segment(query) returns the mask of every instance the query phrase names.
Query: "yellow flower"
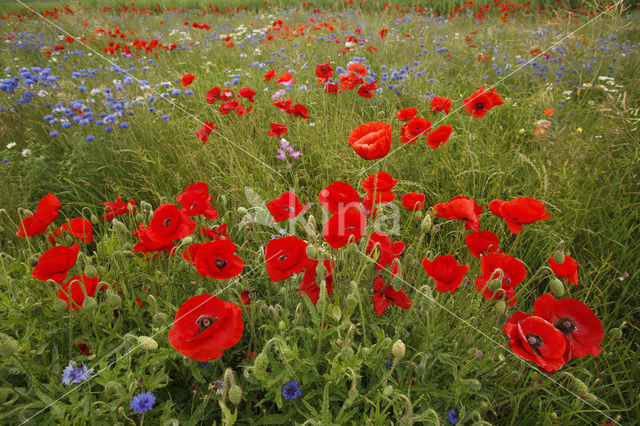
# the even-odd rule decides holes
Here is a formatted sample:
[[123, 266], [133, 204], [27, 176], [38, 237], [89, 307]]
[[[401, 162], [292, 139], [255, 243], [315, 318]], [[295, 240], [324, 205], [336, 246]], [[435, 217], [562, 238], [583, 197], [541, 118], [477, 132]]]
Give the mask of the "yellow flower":
[[583, 131], [583, 128], [581, 127], [579, 127], [575, 130], [580, 133], [584, 132]]

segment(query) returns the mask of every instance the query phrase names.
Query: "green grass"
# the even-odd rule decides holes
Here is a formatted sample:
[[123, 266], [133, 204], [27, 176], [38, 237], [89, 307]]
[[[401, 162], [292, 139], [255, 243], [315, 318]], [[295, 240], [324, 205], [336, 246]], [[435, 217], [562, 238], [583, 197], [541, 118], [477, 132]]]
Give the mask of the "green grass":
[[[154, 392], [157, 403], [143, 418], [150, 424], [226, 422], [236, 412], [239, 424], [311, 422], [344, 424], [443, 423], [450, 408], [468, 412], [464, 424], [602, 424], [614, 421], [629, 425], [639, 417], [638, 282], [640, 242], [640, 171], [637, 133], [640, 92], [637, 82], [639, 36], [637, 14], [606, 14], [595, 24], [562, 21], [562, 12], [544, 19], [524, 15], [525, 22], [490, 20], [477, 28], [471, 18], [437, 23], [421, 16], [374, 12], [337, 9], [315, 18], [351, 32], [360, 27], [377, 53], [358, 48], [353, 55], [337, 56], [340, 45], [317, 40], [329, 31], [306, 31], [314, 37], [257, 44], [263, 53], [256, 55], [253, 47], [225, 49], [222, 41], [204, 39], [209, 32], [182, 26], [184, 20], [234, 28], [241, 24], [262, 28], [281, 18], [288, 26], [309, 22], [305, 11], [292, 9], [272, 17], [251, 12], [223, 16], [167, 13], [143, 18], [133, 14], [80, 12], [53, 21], [74, 36], [90, 35], [98, 28], [136, 29], [135, 37], [149, 40], [160, 33], [162, 43], [181, 42], [171, 29], [186, 29], [198, 46], [169, 53], [160, 50], [155, 65], [132, 76], [149, 81], [154, 91], [163, 92], [156, 84], [194, 73], [193, 95], [174, 98], [179, 108], [158, 98], [151, 113], [144, 102], [123, 118], [131, 126], [108, 133], [95, 126], [52, 127], [41, 118], [51, 110], [44, 104], [88, 98], [92, 87], [112, 87], [116, 76], [97, 55], [57, 57], [60, 69], [39, 51], [11, 51], [3, 44], [0, 67], [51, 66], [61, 88], [14, 110], [0, 112], [0, 157], [11, 160], [0, 166], [0, 270], [1, 332], [17, 341], [17, 349], [0, 360], [0, 418], [37, 423], [119, 424], [142, 421], [129, 410], [130, 398], [142, 391]], [[321, 234], [322, 211], [316, 200], [319, 191], [333, 181], [344, 180], [362, 193], [361, 180], [381, 170], [399, 179], [395, 193], [424, 192], [427, 207], [463, 194], [483, 205], [482, 227], [499, 235], [503, 250], [526, 263], [528, 276], [518, 288], [518, 305], [501, 314], [472, 287], [462, 286], [453, 294], [438, 294], [418, 261], [423, 257], [450, 254], [472, 267], [467, 275], [474, 283], [480, 264], [466, 249], [462, 224], [435, 218], [441, 230], [426, 232], [419, 226], [425, 215], [399, 211], [399, 233], [391, 238], [407, 243], [401, 259], [402, 280], [382, 271], [381, 277], [409, 295], [414, 306], [405, 313], [393, 305], [378, 318], [372, 308], [373, 263], [363, 254], [372, 225], [359, 244], [334, 251], [299, 226], [294, 232], [337, 260], [333, 293], [314, 306], [296, 294], [301, 275], [274, 285], [266, 274], [262, 249], [276, 230], [264, 224], [241, 229], [239, 207], [252, 207], [245, 194], [246, 186], [267, 202], [292, 188], [311, 208]], [[221, 218], [198, 225], [227, 223], [247, 268], [241, 282], [205, 279], [181, 259], [181, 252], [146, 263], [131, 251], [137, 240], [130, 232], [150, 216], [123, 215], [124, 234], [101, 220], [94, 225], [95, 243], [81, 246], [82, 255], [70, 276], [93, 264], [104, 283], [118, 282], [124, 291], [118, 295], [99, 293], [95, 310], [55, 310], [56, 286], [30, 277], [34, 263], [49, 245], [41, 235], [27, 240], [15, 236], [22, 208], [34, 210], [39, 199], [50, 191], [60, 198], [62, 214], [56, 225], [75, 217], [100, 217], [103, 202], [119, 197], [152, 203], [173, 202], [187, 185], [197, 181], [207, 182]], [[548, 290], [547, 259], [561, 247], [579, 262], [580, 287], [566, 287], [567, 294], [592, 307], [606, 330], [601, 355], [572, 360], [557, 374], [546, 376], [513, 355], [502, 330], [505, 319], [517, 310], [532, 313], [534, 300]], [[251, 308], [242, 310], [246, 333], [238, 344], [206, 369], [179, 354], [168, 342], [167, 330], [178, 307], [193, 295], [209, 293], [236, 304], [244, 287], [255, 293]], [[423, 141], [404, 147], [377, 164], [358, 158], [346, 141], [352, 129], [366, 121], [383, 121], [393, 124], [392, 150], [399, 148], [397, 110], [413, 105], [434, 123], [445, 116], [429, 114], [427, 91], [453, 99], [454, 107], [443, 123], [454, 127], [453, 137], [442, 147], [433, 151]], [[364, 57], [378, 75], [418, 59], [423, 77], [398, 81], [398, 94], [386, 87], [370, 101], [348, 90], [336, 96], [299, 87], [315, 85], [315, 64], [328, 61], [346, 68], [352, 56]], [[538, 197], [553, 215], [548, 221], [528, 225], [516, 236], [486, 206], [493, 199], [509, 200], [521, 196]], [[203, 100], [205, 92], [242, 73], [240, 85], [257, 91], [254, 110], [245, 117], [223, 116]], [[296, 69], [294, 88], [287, 96], [308, 107], [310, 119], [293, 118], [270, 105], [277, 86], [249, 63], [273, 59], [266, 69]], [[517, 72], [516, 54], [529, 60], [531, 48], [545, 49], [557, 42], [569, 51], [562, 63], [551, 63], [547, 82], [532, 76], [529, 67]], [[478, 120], [455, 110], [480, 85], [496, 88], [506, 102]], [[275, 157], [278, 142], [267, 134], [270, 121], [288, 125], [287, 136], [304, 155], [288, 170]], [[72, 393], [60, 383], [60, 373], [71, 358], [101, 373]], [[231, 370], [244, 392], [238, 406], [208, 387]], [[82, 96], [69, 76], [78, 67], [104, 68], [96, 77], [82, 82], [89, 90]], [[296, 401], [283, 401], [279, 389], [290, 380], [298, 380], [304, 395]], [[555, 109], [547, 135], [534, 137], [534, 124], [549, 106]], [[406, 353], [389, 371], [384, 367], [398, 338], [406, 344]], [[218, 125], [205, 146], [194, 136], [205, 119]], [[586, 383], [595, 399], [585, 402], [559, 385], [576, 392], [574, 377]], [[614, 34], [632, 50], [621, 56], [618, 46], [601, 52], [598, 47]], [[22, 22], [18, 30], [59, 34], [43, 22]], [[596, 87], [600, 75], [610, 75], [619, 86], [617, 94]], [[159, 349], [144, 351], [131, 336], [155, 336]], [[446, 36], [452, 58], [436, 52], [432, 38]], [[478, 62], [476, 56], [487, 44], [496, 48], [495, 61]], [[117, 95], [147, 96], [132, 83]], [[552, 83], [560, 65], [567, 65], [563, 83]], [[0, 103], [10, 105], [20, 97], [0, 92]], [[474, 28], [476, 49], [468, 48], [464, 38]], [[381, 42], [376, 33], [384, 26], [394, 33]], [[92, 353], [86, 357], [74, 345], [87, 343]], [[491, 64], [512, 64], [498, 76]], [[431, 53], [419, 58], [408, 54], [420, 52], [423, 42]], [[623, 326], [622, 338], [611, 337], [609, 330]], [[89, 45], [100, 52], [106, 41], [98, 39]], [[133, 60], [107, 57], [125, 67]], [[95, 111], [101, 111], [102, 95], [96, 95]], [[55, 139], [47, 136], [53, 128], [61, 131]], [[3, 22], [2, 35], [13, 30]], [[136, 296], [149, 303], [138, 307]], [[577, 30], [567, 41], [560, 37]]]

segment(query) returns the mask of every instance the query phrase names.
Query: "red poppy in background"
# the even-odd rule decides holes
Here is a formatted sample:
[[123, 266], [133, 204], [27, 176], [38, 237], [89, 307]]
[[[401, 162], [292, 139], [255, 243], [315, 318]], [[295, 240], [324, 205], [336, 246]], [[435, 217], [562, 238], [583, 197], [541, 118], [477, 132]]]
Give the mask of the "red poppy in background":
[[198, 361], [205, 362], [218, 358], [224, 355], [222, 351], [233, 347], [242, 337], [244, 326], [241, 318], [242, 310], [239, 306], [219, 299], [215, 296], [207, 294], [195, 296], [187, 300], [178, 310], [174, 318], [174, 325], [168, 335], [171, 345], [182, 354], [187, 357]]
[[219, 127], [215, 126], [213, 122], [206, 122], [205, 120], [205, 125], [200, 129], [197, 132], [196, 136], [201, 140], [202, 140], [203, 145], [208, 141], [208, 137], [211, 131], [218, 128]]
[[547, 372], [551, 373], [562, 368], [568, 359], [568, 346], [565, 336], [550, 323], [542, 318], [521, 312], [516, 312], [508, 319], [503, 327], [503, 330], [509, 340], [509, 345], [515, 354], [526, 360], [531, 361], [535, 363]]
[[387, 192], [391, 190], [396, 184], [398, 180], [393, 178], [391, 175], [385, 172], [379, 172], [370, 175], [362, 181], [362, 185], [364, 189], [367, 193], [380, 192]]
[[[319, 299], [320, 293], [320, 287], [317, 281], [317, 268], [320, 261], [311, 259], [306, 266], [303, 278], [299, 288], [299, 295], [305, 293], [310, 298], [311, 302], [315, 305]], [[326, 288], [328, 296], [332, 296], [333, 288], [333, 275], [331, 261], [328, 259], [324, 259], [323, 264], [327, 272], [327, 273], [324, 279], [326, 284]]]
[[319, 203], [332, 213], [337, 214], [346, 209], [357, 208], [360, 206], [360, 197], [356, 190], [349, 184], [341, 181], [337, 181], [332, 183], [320, 191], [318, 195]]
[[552, 116], [554, 113], [554, 109], [552, 108], [547, 108], [549, 109], [546, 109], [542, 112], [547, 116]]
[[498, 236], [491, 232], [482, 230], [484, 231], [476, 231], [466, 235], [465, 238], [465, 242], [471, 253], [475, 258], [481, 259], [482, 255], [489, 252], [500, 252]]
[[309, 117], [307, 108], [300, 104], [297, 104], [287, 109], [286, 112], [293, 115], [295, 117], [300, 117], [304, 119], [308, 119]]
[[567, 337], [571, 350], [571, 358], [575, 358], [584, 357], [588, 354], [598, 356], [601, 351], [600, 344], [604, 335], [604, 331], [601, 323], [595, 314], [587, 305], [573, 298], [567, 298], [556, 300], [551, 293], [546, 293], [538, 298], [534, 304], [534, 310], [535, 314], [551, 323]]
[[436, 284], [436, 291], [443, 293], [449, 292], [454, 293], [455, 291], [461, 283], [464, 276], [468, 271], [470, 267], [469, 265], [459, 265], [454, 256], [450, 255], [436, 257], [433, 261], [429, 261], [426, 257], [422, 259], [422, 264], [427, 274], [435, 280]]
[[237, 100], [233, 100], [224, 103], [220, 105], [219, 110], [219, 111], [222, 115], [226, 115], [236, 110], [236, 109], [239, 105]]
[[291, 72], [285, 71], [287, 72], [282, 73], [276, 82], [278, 84], [288, 82], [292, 80], [293, 75]]
[[536, 199], [528, 197], [522, 197], [506, 202], [502, 200], [494, 200], [489, 203], [489, 208], [493, 214], [504, 219], [510, 231], [515, 234], [521, 232], [524, 224], [529, 224], [538, 221], [545, 221], [551, 217], [551, 214], [545, 214], [545, 205], [540, 201]]
[[333, 83], [330, 83], [326, 85], [325, 90], [326, 93], [337, 93], [339, 92], [339, 88], [337, 84]]
[[213, 87], [213, 88], [209, 90], [206, 94], [206, 99], [207, 103], [212, 104], [213, 104], [221, 98], [221, 91], [220, 87]]
[[[482, 256], [481, 261], [481, 275], [476, 278], [476, 286], [484, 298], [491, 300], [497, 300], [505, 297], [509, 305], [513, 305], [517, 300], [513, 287], [519, 285], [524, 279], [526, 275], [526, 269], [520, 260], [512, 256], [502, 253], [497, 253], [491, 252]], [[492, 280], [498, 279], [499, 275], [498, 269], [502, 270], [502, 278], [500, 282], [500, 289], [493, 291], [489, 290], [489, 285]]]
[[251, 299], [254, 295], [248, 288], [244, 288], [240, 294], [241, 299], [242, 303], [246, 306], [251, 304]]
[[432, 131], [428, 134], [426, 139], [427, 143], [431, 148], [435, 149], [443, 145], [447, 142], [452, 132], [453, 128], [448, 125], [441, 125], [436, 129]]
[[483, 207], [476, 204], [474, 200], [470, 198], [462, 196], [457, 196], [450, 199], [450, 201], [443, 203], [438, 203], [432, 207], [436, 213], [436, 217], [442, 217], [448, 219], [465, 221], [465, 229], [478, 231], [480, 225], [480, 221], [478, 215], [482, 213]]
[[384, 39], [386, 37], [388, 30], [387, 28], [383, 28], [383, 29], [379, 31], [379, 35], [381, 39]]
[[374, 289], [373, 302], [376, 315], [379, 316], [393, 303], [397, 306], [405, 310], [410, 308], [413, 305], [407, 295], [401, 290], [397, 291], [390, 285], [386, 285], [378, 275], [374, 281]]
[[556, 275], [560, 277], [565, 278], [567, 283], [573, 283], [578, 287], [578, 273], [577, 266], [579, 266], [571, 256], [565, 255], [564, 261], [560, 264], [556, 263], [553, 257], [549, 258], [549, 263], [551, 268]]
[[32, 275], [34, 278], [42, 281], [52, 280], [58, 284], [62, 284], [63, 280], [67, 277], [69, 270], [75, 265], [79, 251], [79, 245], [76, 243], [70, 247], [62, 246], [55, 246], [49, 249], [42, 254], [34, 268]]
[[233, 99], [234, 99], [234, 93], [232, 89], [223, 89], [220, 95], [220, 100], [225, 101], [229, 101]]
[[194, 243], [189, 246], [185, 251], [184, 249], [182, 256], [184, 260], [191, 264], [195, 265], [195, 261], [197, 254], [197, 253], [200, 248], [204, 243]]
[[287, 129], [286, 125], [275, 123], [270, 123], [270, 126], [272, 128], [268, 131], [268, 135], [271, 136], [278, 137], [282, 135], [287, 133]]
[[195, 75], [189, 74], [184, 74], [180, 81], [182, 85], [186, 87], [187, 86], [189, 86], [195, 79]]
[[222, 239], [227, 240], [231, 240], [231, 237], [227, 233], [227, 223], [223, 223], [215, 228], [215, 229], [207, 227], [201, 229], [201, 234], [206, 237], [217, 240], [221, 240]]
[[452, 105], [452, 101], [444, 97], [436, 96], [431, 99], [430, 103], [431, 107], [431, 113], [434, 113], [434, 111], [444, 111], [448, 115]]
[[333, 73], [334, 69], [330, 66], [330, 61], [323, 64], [318, 64], [315, 71], [318, 78], [318, 85], [325, 83], [327, 81], [333, 77]]
[[274, 222], [280, 222], [297, 216], [302, 212], [309, 209], [310, 205], [303, 206], [299, 201], [296, 194], [289, 192], [285, 192], [279, 197], [270, 201], [266, 206], [274, 218]]
[[405, 121], [413, 119], [417, 114], [418, 110], [414, 107], [408, 107], [397, 112], [397, 118], [401, 121]]
[[368, 70], [366, 68], [362, 63], [358, 62], [350, 62], [348, 65], [347, 69], [351, 72], [357, 74], [361, 76], [365, 76], [368, 74]]
[[309, 259], [306, 254], [307, 243], [300, 239], [294, 236], [287, 237], [270, 240], [267, 244], [265, 251], [265, 259], [267, 272], [272, 281], [278, 282], [288, 278], [295, 273], [299, 273], [307, 266]]
[[80, 239], [87, 244], [90, 244], [93, 240], [93, 231], [91, 222], [89, 220], [82, 218], [74, 218], [54, 230], [53, 233], [48, 236], [50, 243], [55, 244], [55, 237], [62, 235], [66, 231], [72, 236]]
[[254, 97], [256, 94], [256, 92], [250, 88], [243, 88], [238, 91], [238, 96], [248, 98], [249, 102], [254, 103]]
[[157, 208], [154, 212], [148, 228], [147, 235], [152, 239], [160, 243], [167, 243], [174, 240], [183, 238], [193, 233], [196, 227], [196, 222], [188, 218], [185, 210], [181, 210], [174, 204], [168, 203], [164, 203]]
[[[66, 302], [67, 304], [67, 309], [74, 309], [82, 308], [85, 297], [94, 297], [98, 289], [100, 279], [96, 277], [90, 278], [83, 274], [72, 277], [58, 288], [58, 298]], [[99, 288], [102, 289], [107, 289], [108, 285], [104, 285]]]
[[[129, 206], [135, 206], [137, 201], [133, 200], [128, 201], [125, 203], [123, 203], [121, 198], [122, 197], [118, 196], [115, 202], [104, 202], [103, 205], [107, 208], [108, 212], [101, 215], [101, 217], [105, 220], [109, 221], [113, 220], [116, 216], [121, 215], [129, 211]], [[130, 212], [135, 212], [134, 207]]]
[[293, 100], [289, 98], [288, 99], [278, 100], [280, 101], [273, 102], [273, 105], [277, 107], [277, 108], [286, 111], [284, 112], [288, 112], [293, 102]]
[[367, 255], [372, 256], [375, 248], [379, 253], [379, 255], [375, 265], [375, 270], [381, 270], [390, 266], [394, 259], [398, 258], [403, 252], [405, 247], [405, 243], [401, 241], [392, 242], [390, 238], [385, 233], [378, 231], [373, 233], [370, 237], [365, 251]]
[[425, 198], [425, 194], [413, 192], [402, 195], [401, 201], [402, 204], [407, 211], [418, 211], [424, 209]]
[[168, 254], [173, 254], [172, 251], [175, 247], [175, 244], [171, 241], [158, 241], [151, 237], [149, 226], [141, 223], [138, 229], [132, 231], [132, 235], [139, 237], [139, 242], [134, 247], [134, 252], [136, 253], [141, 252], [145, 254], [151, 252], [164, 251]]
[[236, 246], [231, 240], [218, 240], [211, 242], [203, 243], [198, 249], [195, 255], [195, 263], [198, 273], [202, 276], [207, 276], [216, 279], [227, 279], [232, 278], [241, 273], [244, 267], [244, 263], [242, 259], [235, 254]]
[[344, 210], [340, 211], [329, 219], [326, 223], [323, 230], [323, 235], [328, 244], [335, 249], [341, 248], [349, 243], [351, 237], [354, 242], [358, 242], [361, 238], [365, 231], [366, 225], [366, 218], [362, 212], [354, 208]]
[[482, 86], [471, 95], [463, 100], [466, 111], [471, 115], [477, 118], [481, 118], [485, 116], [487, 110], [491, 110], [495, 106], [504, 104], [504, 103], [500, 96], [494, 92], [495, 88], [493, 88], [487, 93]]
[[19, 230], [16, 235], [20, 237], [29, 237], [44, 232], [51, 223], [57, 219], [61, 205], [58, 199], [55, 195], [49, 193], [40, 200], [35, 212], [30, 216], [24, 217], [18, 226]]
[[278, 77], [278, 73], [277, 75], [274, 69], [271, 69], [266, 73], [264, 77], [265, 81], [268, 81], [272, 79], [273, 78]]
[[181, 203], [183, 212], [188, 216], [197, 216], [202, 215], [209, 220], [213, 220], [218, 217], [218, 213], [214, 207], [209, 203], [212, 201], [212, 197], [208, 191], [208, 184], [203, 182], [197, 182], [187, 186], [184, 191], [176, 197], [176, 200]]
[[399, 137], [399, 141], [406, 144], [413, 144], [417, 141], [418, 137], [425, 133], [430, 131], [432, 126], [430, 122], [426, 119], [422, 117], [415, 117], [410, 121], [404, 124], [401, 129], [401, 134]]
[[352, 72], [342, 73], [339, 78], [342, 90], [352, 90], [356, 87], [364, 83], [364, 80], [357, 74]]
[[359, 156], [367, 160], [382, 158], [389, 153], [391, 145], [391, 136], [392, 128], [390, 124], [379, 122], [368, 122], [357, 127], [353, 130], [348, 138], [349, 143]]
[[363, 85], [359, 88], [357, 93], [361, 96], [365, 98], [372, 98], [374, 95], [373, 91], [374, 91], [380, 88], [375, 84], [378, 80], [374, 80], [373, 82]]

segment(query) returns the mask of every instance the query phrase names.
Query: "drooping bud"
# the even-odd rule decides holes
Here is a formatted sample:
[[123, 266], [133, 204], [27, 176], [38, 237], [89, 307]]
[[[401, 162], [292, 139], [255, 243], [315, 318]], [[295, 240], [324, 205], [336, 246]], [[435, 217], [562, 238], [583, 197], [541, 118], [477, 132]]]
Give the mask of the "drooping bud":
[[11, 356], [17, 351], [18, 347], [17, 341], [11, 337], [3, 333], [0, 333], [0, 356], [5, 357]]
[[332, 311], [332, 313], [334, 317], [337, 321], [340, 321], [341, 315], [342, 315], [340, 307], [338, 305], [334, 305]]
[[159, 312], [155, 314], [153, 318], [154, 324], [159, 325], [166, 324], [169, 318], [167, 314], [160, 312]]
[[609, 330], [609, 334], [611, 338], [616, 339], [621, 339], [623, 335], [622, 330], [619, 328], [613, 328]]
[[122, 300], [120, 296], [116, 294], [113, 290], [109, 289], [108, 291], [107, 289], [107, 302], [111, 308], [117, 308], [121, 306], [122, 302]]
[[158, 348], [158, 344], [152, 337], [144, 336], [139, 336], [137, 339], [139, 345], [144, 349], [149, 351], [154, 350]]
[[94, 311], [97, 307], [97, 303], [94, 297], [87, 296], [84, 300], [82, 306], [83, 310], [89, 312], [90, 312]]
[[190, 236], [186, 236], [188, 237], [183, 238], [182, 243], [184, 245], [189, 245], [193, 242], [193, 238]]
[[55, 311], [58, 312], [64, 312], [66, 309], [67, 311], [67, 302], [63, 301], [65, 300], [58, 299], [54, 302], [53, 306]]
[[98, 217], [93, 214], [91, 214], [90, 219], [91, 223], [95, 225], [96, 224], [98, 224], [99, 220], [98, 221]]
[[575, 377], [571, 376], [573, 380], [572, 385], [572, 389], [580, 396], [585, 396], [589, 393], [589, 389], [587, 385], [581, 380]]
[[561, 250], [557, 250], [559, 251], [554, 252], [553, 256], [553, 260], [558, 264], [562, 264], [564, 262], [565, 258], [565, 253]]
[[563, 283], [556, 277], [555, 277], [550, 280], [549, 284], [551, 293], [554, 297], [558, 298], [563, 296], [565, 292], [565, 288]]
[[498, 300], [495, 305], [495, 309], [496, 313], [501, 314], [503, 314], [506, 310], [506, 304], [504, 300]]
[[397, 340], [394, 344], [392, 348], [392, 354], [393, 354], [395, 358], [400, 359], [404, 357], [406, 348], [404, 343], [400, 340]]
[[94, 266], [89, 264], [84, 268], [84, 273], [86, 276], [91, 278], [96, 276], [97, 275], [97, 271], [95, 267]]
[[234, 405], [238, 405], [241, 402], [242, 398], [242, 389], [236, 384], [234, 384], [230, 389], [228, 394], [229, 398], [229, 399]]
[[114, 218], [112, 221], [113, 229], [118, 232], [123, 234], [127, 234], [129, 232], [126, 226], [121, 222]]
[[318, 255], [318, 251], [314, 246], [310, 245], [308, 245], [306, 249], [306, 253], [308, 257], [312, 259], [316, 259]]
[[238, 207], [237, 209], [237, 213], [243, 216], [247, 214], [248, 212], [248, 210], [244, 207]]

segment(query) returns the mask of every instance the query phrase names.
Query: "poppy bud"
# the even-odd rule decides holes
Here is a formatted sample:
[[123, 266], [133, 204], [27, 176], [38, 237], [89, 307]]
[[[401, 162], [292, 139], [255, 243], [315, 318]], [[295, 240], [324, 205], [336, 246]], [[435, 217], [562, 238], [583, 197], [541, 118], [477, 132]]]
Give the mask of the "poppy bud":
[[114, 397], [118, 395], [123, 391], [123, 387], [119, 382], [115, 381], [111, 381], [106, 384], [104, 388], [104, 392], [108, 395], [106, 396]]
[[556, 412], [552, 412], [550, 415], [551, 420], [556, 420], [558, 416]]
[[141, 201], [140, 204], [142, 211], [147, 212], [152, 212], [153, 210], [152, 205], [149, 203], [145, 201]]
[[581, 380], [575, 377], [574, 377], [567, 373], [571, 378], [572, 376], [573, 381], [571, 386], [575, 393], [579, 395], [580, 396], [585, 396], [589, 393], [589, 389], [587, 385]]
[[352, 401], [353, 401], [359, 396], [359, 392], [355, 385], [355, 381], [348, 392], [348, 399]]
[[229, 398], [229, 399], [234, 405], [238, 405], [241, 402], [242, 398], [242, 389], [236, 384], [234, 384], [230, 389], [228, 394]]
[[67, 308], [67, 304], [64, 300], [58, 299], [54, 302], [53, 306], [55, 311], [58, 312], [64, 312]]
[[286, 325], [284, 321], [282, 320], [280, 320], [278, 326], [278, 327], [281, 331], [285, 331], [286, 329]]
[[429, 232], [431, 230], [432, 226], [432, 221], [431, 216], [430, 214], [426, 214], [421, 224], [421, 231], [425, 232]]
[[135, 218], [136, 222], [142, 223], [143, 221], [144, 223], [144, 215], [141, 213], [136, 213]]
[[188, 237], [183, 238], [182, 243], [182, 245], [189, 245], [193, 242], [193, 238], [190, 236], [186, 236]]
[[557, 250], [553, 255], [553, 259], [557, 264], [561, 264], [564, 262], [565, 258], [565, 253], [561, 250]]
[[97, 274], [97, 272], [96, 268], [92, 265], [86, 265], [86, 267], [84, 269], [84, 274], [88, 277], [92, 278], [96, 276]]
[[343, 340], [339, 338], [335, 340], [335, 345], [338, 346], [342, 346], [344, 342], [343, 341]]
[[260, 354], [256, 356], [253, 367], [254, 368], [254, 372], [260, 375], [264, 375], [266, 372], [267, 367], [268, 369], [269, 362], [267, 357], [264, 353], [260, 353]]
[[462, 381], [464, 385], [465, 388], [469, 387], [472, 391], [476, 392], [480, 390], [481, 388], [481, 382], [475, 379], [467, 379]]
[[167, 314], [159, 312], [160, 313], [155, 314], [153, 318], [154, 323], [157, 325], [166, 324], [169, 318]]
[[307, 220], [307, 228], [315, 230], [316, 226], [316, 221], [314, 216], [312, 215], [310, 215]]
[[518, 133], [522, 135], [523, 134], [525, 133], [525, 129], [523, 128], [521, 128]]
[[90, 312], [94, 311], [97, 307], [97, 303], [94, 297], [91, 297], [87, 296], [84, 300], [82, 304], [82, 307], [84, 311]]
[[395, 358], [400, 359], [404, 357], [405, 353], [405, 349], [406, 349], [404, 344], [401, 340], [397, 340], [394, 344], [392, 348], [392, 354], [393, 354]]
[[91, 214], [90, 219], [91, 223], [95, 225], [96, 224], [98, 224], [99, 220], [98, 221], [98, 217], [93, 214]]
[[584, 397], [588, 402], [593, 403], [597, 402], [598, 400], [597, 396], [592, 393], [587, 393]]
[[623, 335], [622, 332], [623, 331], [619, 328], [613, 328], [609, 330], [609, 335], [614, 339], [621, 339]]
[[223, 193], [220, 197], [223, 205], [225, 206], [227, 205], [227, 201], [228, 201], [226, 196]]
[[65, 243], [69, 245], [73, 244], [74, 239], [73, 238], [71, 235], [66, 235], [65, 238]]
[[120, 296], [116, 294], [113, 290], [109, 289], [108, 291], [107, 289], [107, 303], [108, 303], [110, 307], [115, 308], [120, 307], [122, 303], [122, 300]]
[[504, 300], [498, 300], [495, 305], [495, 309], [496, 313], [501, 314], [503, 314], [506, 310], [506, 302], [505, 304]]
[[140, 346], [144, 349], [149, 351], [154, 350], [158, 348], [158, 344], [153, 338], [146, 336], [139, 336], [137, 339], [139, 346]]
[[309, 258], [314, 259], [317, 257], [318, 253], [318, 251], [314, 246], [310, 245], [306, 247], [306, 253]]
[[565, 292], [564, 284], [556, 277], [555, 277], [550, 280], [549, 284], [551, 292], [554, 297], [558, 298], [563, 296]]
[[430, 231], [432, 234], [436, 234], [441, 228], [441, 226], [437, 224], [433, 226]]
[[339, 321], [341, 317], [341, 310], [339, 306], [335, 305], [334, 307], [333, 305], [332, 313], [334, 317], [337, 321]]
[[127, 206], [126, 207], [129, 213], [133, 213], [135, 210], [135, 206], [132, 204], [127, 203]]
[[128, 231], [125, 225], [121, 222], [116, 219], [113, 219], [112, 221], [113, 229], [118, 232], [123, 234], [127, 234], [129, 232]]
[[488, 289], [493, 293], [496, 293], [502, 286], [502, 280], [501, 278], [497, 278], [492, 280], [491, 280], [488, 285]]
[[[18, 347], [16, 340], [9, 336], [3, 333], [0, 333], [0, 356], [7, 357], [13, 355], [17, 351]], [[66, 303], [65, 306], [66, 308]]]
[[239, 207], [237, 210], [238, 213], [243, 216], [247, 214], [248, 212], [248, 210], [244, 207]]
[[383, 395], [386, 397], [390, 397], [393, 393], [393, 386], [389, 385], [388, 385], [384, 388], [383, 393]]

